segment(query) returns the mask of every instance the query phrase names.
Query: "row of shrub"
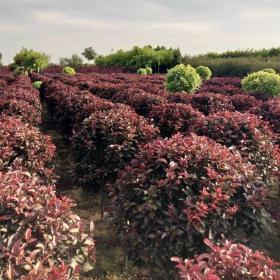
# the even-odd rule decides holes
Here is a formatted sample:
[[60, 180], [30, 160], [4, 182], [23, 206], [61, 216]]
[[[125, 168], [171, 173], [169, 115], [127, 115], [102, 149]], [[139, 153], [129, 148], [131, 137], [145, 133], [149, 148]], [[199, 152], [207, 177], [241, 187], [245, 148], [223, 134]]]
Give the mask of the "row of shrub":
[[213, 72], [213, 76], [218, 77], [226, 77], [230, 76], [235, 77], [243, 77], [250, 73], [264, 69], [269, 68], [273, 68], [280, 74], [280, 69], [279, 56], [269, 57], [246, 57], [224, 58], [212, 58], [204, 56], [196, 56], [192, 57], [186, 56], [183, 58], [183, 62], [185, 65], [189, 64], [197, 68], [200, 65], [204, 65], [210, 68]]
[[[112, 208], [116, 224], [122, 237], [122, 241], [132, 259], [142, 265], [149, 263], [151, 268], [159, 268], [163, 273], [163, 277], [173, 273], [170, 258], [175, 255], [186, 258], [206, 250], [203, 240], [209, 236], [215, 241], [220, 240], [222, 235], [231, 240], [245, 241], [251, 234], [259, 234], [266, 232], [270, 219], [266, 210], [267, 206], [266, 194], [268, 190], [278, 184], [280, 159], [278, 148], [275, 144], [276, 137], [266, 122], [254, 115], [247, 113], [240, 113], [251, 109], [259, 111], [267, 102], [263, 103], [248, 95], [238, 95], [228, 96], [208, 93], [195, 95], [185, 100], [187, 104], [179, 104], [171, 101], [166, 102], [167, 97], [145, 92], [128, 86], [123, 92], [112, 85], [106, 81], [106, 76], [99, 86], [101, 94], [114, 101], [132, 104], [133, 97], [144, 96], [144, 101], [139, 107], [135, 106], [142, 114], [155, 121], [164, 136], [174, 136], [169, 139], [158, 139], [158, 131], [127, 106], [111, 103], [99, 98], [98, 100], [112, 106], [109, 110], [97, 110], [81, 122], [77, 122], [74, 126], [72, 141], [81, 174], [94, 186], [108, 184], [112, 199]], [[44, 89], [47, 103], [51, 105], [55, 103], [54, 117], [60, 111], [67, 112], [91, 93], [53, 81], [45, 83]], [[147, 96], [155, 98], [158, 103], [150, 107]], [[265, 273], [266, 267], [262, 264], [258, 267]], [[72, 103], [64, 103], [72, 95]], [[179, 131], [186, 135], [173, 135]], [[58, 79], [63, 81], [65, 77], [59, 75]], [[235, 267], [236, 272], [240, 273], [239, 267]], [[52, 83], [56, 83], [57, 87], [52, 88]], [[250, 264], [245, 264], [250, 270]], [[112, 95], [112, 89], [116, 90]]]
[[77, 169], [81, 178], [82, 182], [89, 185], [93, 188], [99, 188], [109, 182], [114, 180], [118, 171], [123, 168], [125, 164], [131, 160], [137, 152], [140, 145], [144, 144], [157, 137], [159, 133], [156, 129], [129, 107], [125, 105], [115, 104], [92, 95], [90, 92], [82, 91], [77, 88], [66, 85], [58, 81], [52, 80], [43, 84], [42, 90], [45, 100], [57, 123], [72, 136], [73, 151], [78, 164]]
[[22, 280], [41, 279], [58, 280], [77, 279], [80, 274], [93, 269], [95, 254], [95, 246], [92, 236], [93, 225], [89, 232], [84, 222], [72, 212], [73, 201], [63, 196], [57, 196], [55, 187], [52, 183], [54, 177], [51, 162], [55, 154], [55, 147], [48, 136], [43, 135], [34, 125], [38, 125], [41, 117], [41, 106], [38, 91], [34, 89], [28, 77], [24, 76], [16, 77], [10, 74], [0, 76], [0, 219], [0, 230], [1, 234], [0, 247], [0, 279], [18, 279]]

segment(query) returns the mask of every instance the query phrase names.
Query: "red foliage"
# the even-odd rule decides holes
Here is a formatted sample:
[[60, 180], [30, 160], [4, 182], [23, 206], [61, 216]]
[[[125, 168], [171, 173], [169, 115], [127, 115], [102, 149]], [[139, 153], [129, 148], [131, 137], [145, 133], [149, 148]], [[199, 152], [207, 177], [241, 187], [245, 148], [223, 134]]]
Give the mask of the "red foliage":
[[13, 116], [19, 118], [23, 121], [34, 125], [38, 125], [41, 121], [41, 112], [25, 101], [18, 99], [11, 99], [8, 97], [4, 97], [0, 98], [0, 115], [3, 114], [9, 116]]
[[[94, 255], [95, 245], [92, 237], [85, 232], [85, 226], [82, 220], [70, 210], [74, 205], [71, 200], [65, 197], [58, 198], [55, 193], [55, 188], [50, 185], [43, 185], [37, 177], [33, 177], [28, 173], [18, 172], [0, 173], [0, 229], [1, 233], [0, 248], [0, 275], [8, 279], [18, 279], [22, 280], [33, 279], [47, 279], [51, 280], [60, 279], [75, 279], [71, 277], [77, 276], [83, 271], [90, 269], [94, 259]], [[70, 275], [66, 277], [66, 273]]]
[[153, 120], [154, 124], [159, 127], [162, 137], [170, 137], [177, 132], [188, 133], [193, 122], [199, 119], [204, 117], [204, 115], [190, 106], [189, 105], [173, 103], [169, 103], [151, 107], [150, 113], [148, 117]]
[[114, 102], [123, 103], [128, 105], [132, 107], [139, 114], [143, 116], [147, 116], [150, 112], [153, 105], [158, 105], [162, 104], [166, 102], [166, 99], [163, 97], [148, 93], [142, 90], [129, 89], [117, 93], [113, 96], [111, 100]]
[[242, 112], [246, 112], [250, 110], [251, 108], [260, 106], [261, 104], [261, 102], [257, 100], [252, 96], [245, 94], [238, 94], [231, 96], [231, 98], [230, 99], [236, 111]]
[[206, 115], [212, 114], [215, 113], [222, 111], [234, 111], [234, 107], [231, 101], [231, 99], [226, 96], [221, 94], [207, 93], [199, 93], [201, 94], [196, 94], [191, 97], [190, 103], [193, 108], [198, 110]]
[[205, 253], [195, 257], [194, 259], [190, 259], [182, 260], [174, 256], [172, 259], [176, 263], [176, 267], [179, 271], [180, 279], [185, 280], [223, 280], [221, 279], [230, 280], [269, 280], [280, 280], [280, 274], [278, 269], [280, 264], [274, 261], [259, 251], [254, 251], [242, 244], [235, 244], [229, 241], [225, 241], [221, 245], [217, 245], [205, 238], [205, 243], [208, 247], [210, 251], [209, 253]]
[[258, 108], [253, 108], [252, 111], [253, 113], [257, 114], [263, 118], [264, 120], [268, 121], [272, 129], [278, 136], [278, 142], [280, 145], [280, 98], [274, 98], [264, 103]]
[[31, 125], [22, 123], [20, 120], [13, 117], [2, 116], [0, 119], [0, 171], [12, 169], [21, 169], [45, 176], [49, 178], [53, 172], [50, 168], [50, 163], [54, 156], [55, 151], [55, 147], [52, 143], [50, 137], [42, 135], [38, 129], [31, 126]]
[[115, 106], [117, 107], [107, 111], [97, 111], [88, 118], [84, 120], [79, 129], [73, 133], [72, 141], [74, 153], [79, 164], [79, 172], [84, 182], [94, 184], [101, 186], [108, 182], [114, 181], [117, 172], [122, 169], [124, 165], [134, 157], [138, 150], [140, 145], [147, 143], [158, 136], [158, 130], [156, 129], [139, 116], [127, 106], [123, 105]]
[[171, 103], [179, 103], [188, 104], [189, 106], [191, 99], [191, 95], [184, 93], [179, 93], [181, 92], [177, 93], [168, 94], [166, 98], [167, 98], [167, 100]]
[[207, 117], [202, 120], [197, 121], [193, 129], [199, 135], [207, 136], [221, 144], [222, 144], [232, 149], [237, 149], [241, 154], [243, 158], [256, 166], [259, 173], [266, 182], [273, 182], [279, 174], [280, 158], [280, 153], [278, 148], [275, 144], [275, 137], [269, 128], [268, 124], [254, 115], [246, 113], [243, 114], [239, 112], [227, 112], [221, 112]]
[[75, 124], [80, 125], [84, 118], [88, 117], [96, 111], [109, 110], [115, 105], [113, 103], [103, 100], [97, 97], [86, 91], [81, 91], [80, 89], [70, 86], [68, 86], [58, 81], [53, 80], [42, 84], [42, 92], [47, 103], [49, 108], [53, 114], [54, 118], [57, 122], [63, 128], [64, 132], [72, 133], [72, 129]]
[[254, 168], [251, 164], [244, 163], [239, 153], [230, 151], [225, 147], [205, 137], [176, 135], [169, 139], [155, 141], [144, 146], [139, 153], [120, 173], [112, 191], [115, 221], [129, 252], [134, 260], [147, 264], [155, 265], [163, 270], [167, 269], [170, 264], [170, 259], [173, 255], [186, 256], [190, 253], [203, 250], [203, 239], [210, 234], [214, 238], [219, 238], [221, 234], [238, 237], [262, 229], [266, 216], [264, 208], [266, 196], [262, 183], [255, 177]]

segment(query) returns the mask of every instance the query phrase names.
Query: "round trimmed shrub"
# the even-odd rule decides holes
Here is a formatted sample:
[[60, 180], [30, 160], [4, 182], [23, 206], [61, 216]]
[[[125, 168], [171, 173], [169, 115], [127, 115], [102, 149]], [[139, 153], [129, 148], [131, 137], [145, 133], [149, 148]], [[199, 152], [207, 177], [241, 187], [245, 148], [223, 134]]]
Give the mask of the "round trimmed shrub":
[[137, 91], [133, 89], [131, 90], [127, 89], [129, 90], [119, 91], [118, 93], [114, 94], [111, 100], [113, 102], [126, 104], [132, 107], [139, 115], [146, 116], [149, 114], [153, 105], [158, 105], [162, 104], [166, 102], [165, 98], [159, 95], [151, 94], [146, 92], [142, 90]]
[[154, 139], [159, 135], [158, 130], [145, 121], [144, 118], [138, 115], [127, 106], [123, 105], [115, 105], [116, 107], [107, 111], [98, 111], [94, 113], [88, 118], [83, 121], [79, 130], [74, 131], [72, 139], [74, 153], [76, 158], [79, 163], [78, 170], [83, 182], [91, 185], [97, 189], [107, 183], [114, 181], [117, 173], [120, 170], [135, 156], [140, 146]]
[[275, 144], [275, 137], [268, 125], [268, 124], [256, 116], [248, 113], [232, 112], [227, 111], [223, 112], [220, 112], [200, 120], [194, 125], [194, 131], [199, 135], [208, 137], [232, 149], [237, 149], [245, 160], [248, 161], [256, 166], [259, 174], [267, 184], [269, 184], [276, 181], [279, 174], [278, 169], [280, 165], [280, 155], [279, 150]]
[[166, 86], [168, 91], [173, 92], [178, 92], [183, 91], [188, 93], [192, 93], [199, 88], [202, 82], [201, 78], [194, 68], [190, 66], [191, 65], [185, 66], [184, 64], [180, 64], [169, 70], [168, 71], [166, 78]]
[[198, 110], [206, 115], [212, 114], [218, 112], [227, 110], [232, 111], [234, 111], [234, 107], [229, 97], [221, 94], [209, 93], [200, 93], [192, 96], [191, 95], [190, 104], [193, 108]]
[[[194, 257], [194, 259], [187, 259], [183, 261], [182, 259], [176, 257], [172, 258], [172, 261], [177, 262], [176, 267], [179, 272], [180, 279], [184, 280], [189, 279], [207, 279], [218, 280], [222, 279], [235, 280], [242, 280], [271, 279], [275, 280], [280, 279], [280, 273], [278, 269], [279, 263], [271, 259], [263, 253], [258, 251], [254, 251], [242, 244], [235, 244], [230, 241], [226, 240], [221, 244], [215, 244], [206, 238], [204, 241], [208, 248], [209, 253], [205, 253]], [[198, 275], [204, 278], [197, 278]]]
[[0, 229], [1, 235], [0, 258], [0, 275], [7, 275], [7, 279], [59, 279], [63, 280], [68, 279], [78, 279], [79, 275], [92, 269], [94, 264], [95, 250], [95, 246], [92, 236], [92, 231], [86, 231], [85, 225], [79, 216], [75, 215], [71, 209], [74, 205], [73, 201], [68, 198], [61, 196], [56, 196], [55, 186], [49, 185], [43, 185], [39, 179], [26, 172], [18, 172], [0, 173], [0, 208], [1, 218]]
[[142, 75], [147, 75], [148, 73], [147, 74], [147, 69], [145, 68], [141, 68], [137, 70], [137, 74]]
[[33, 90], [31, 91], [20, 88], [15, 87], [6, 87], [3, 92], [0, 88], [0, 94], [1, 98], [5, 97], [5, 99], [12, 99], [17, 100], [19, 99], [28, 103], [34, 107], [38, 112], [41, 112], [42, 110], [42, 105], [40, 101], [38, 92], [35, 90]]
[[250, 110], [252, 108], [257, 107], [261, 105], [261, 102], [256, 99], [255, 97], [245, 94], [238, 94], [231, 96], [230, 99], [236, 111], [242, 112], [246, 112]]
[[32, 83], [33, 87], [38, 90], [39, 90], [42, 84], [42, 81], [36, 81]]
[[146, 68], [145, 68], [148, 75], [153, 74], [152, 68], [147, 66]]
[[170, 139], [158, 140], [144, 146], [133, 160], [120, 172], [112, 192], [113, 212], [115, 216], [115, 221], [124, 243], [132, 259], [141, 264], [154, 266], [169, 271], [172, 266], [170, 259], [173, 255], [185, 257], [204, 250], [203, 239], [210, 235], [216, 241], [222, 234], [239, 237], [263, 229], [263, 224], [266, 215], [264, 210], [265, 194], [262, 182], [255, 179], [254, 166], [243, 162], [239, 153], [231, 151], [225, 147], [206, 137], [193, 136], [187, 137], [177, 134]]
[[212, 74], [212, 72], [210, 68], [205, 66], [198, 66], [196, 69], [196, 71], [199, 75], [203, 81], [209, 80], [211, 78]]
[[34, 125], [38, 125], [41, 121], [41, 112], [27, 102], [19, 99], [11, 99], [8, 97], [2, 97], [0, 100], [0, 115], [12, 116], [20, 119], [24, 122]]
[[276, 71], [272, 68], [265, 68], [267, 69], [262, 69], [261, 71], [273, 74], [276, 74]]
[[181, 132], [185, 134], [189, 133], [191, 127], [195, 121], [199, 119], [204, 117], [204, 115], [198, 111], [192, 108], [190, 105], [174, 103], [168, 103], [166, 104], [156, 105], [151, 108], [148, 118], [152, 119], [153, 123], [160, 129], [161, 135], [163, 137], [170, 137], [176, 133]]
[[259, 108], [256, 108], [252, 109], [253, 112], [260, 116], [269, 123], [272, 129], [278, 136], [278, 144], [280, 144], [280, 98], [275, 98], [263, 103]]
[[64, 67], [62, 71], [63, 73], [71, 76], [76, 74], [75, 69], [71, 67], [67, 66], [65, 67]]
[[49, 179], [52, 175], [51, 162], [55, 154], [55, 147], [48, 136], [42, 135], [38, 129], [28, 124], [23, 124], [20, 120], [13, 117], [2, 116], [0, 119], [0, 171], [20, 169], [36, 174], [45, 176]]
[[242, 86], [243, 90], [250, 93], [251, 92], [269, 93], [271, 96], [276, 96], [280, 95], [280, 75], [261, 71], [257, 72], [255, 72], [248, 75], [242, 80]]

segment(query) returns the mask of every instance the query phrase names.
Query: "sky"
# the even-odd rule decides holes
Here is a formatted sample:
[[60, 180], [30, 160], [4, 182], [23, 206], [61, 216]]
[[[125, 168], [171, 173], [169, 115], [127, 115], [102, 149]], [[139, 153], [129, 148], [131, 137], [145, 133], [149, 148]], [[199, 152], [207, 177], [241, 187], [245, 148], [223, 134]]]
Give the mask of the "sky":
[[164, 45], [168, 47], [180, 47], [182, 54], [197, 54], [212, 51], [220, 51], [250, 48], [260, 49], [280, 46], [280, 0], [0, 0], [0, 51], [3, 55], [2, 61], [6, 64], [11, 62], [14, 54], [24, 47], [47, 53], [53, 62], [58, 62], [59, 57], [69, 57], [74, 53], [81, 54], [84, 48], [91, 46], [100, 54], [107, 54], [118, 49], [129, 49], [135, 45]]

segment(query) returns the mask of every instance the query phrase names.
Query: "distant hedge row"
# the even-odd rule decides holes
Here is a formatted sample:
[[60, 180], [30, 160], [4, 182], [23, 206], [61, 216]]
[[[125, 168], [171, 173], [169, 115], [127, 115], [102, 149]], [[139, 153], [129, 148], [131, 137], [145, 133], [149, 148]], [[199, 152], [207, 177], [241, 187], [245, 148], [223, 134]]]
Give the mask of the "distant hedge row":
[[213, 58], [206, 56], [193, 56], [195, 57], [185, 56], [183, 59], [183, 63], [192, 65], [194, 67], [198, 67], [199, 65], [203, 65], [209, 67], [212, 71], [214, 76], [235, 76], [242, 77], [252, 72], [267, 68], [271, 68], [275, 69], [279, 74], [280, 70], [280, 56], [268, 57], [257, 56], [247, 57], [217, 58]]

